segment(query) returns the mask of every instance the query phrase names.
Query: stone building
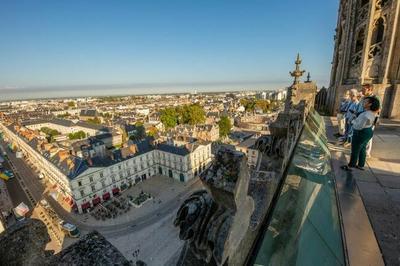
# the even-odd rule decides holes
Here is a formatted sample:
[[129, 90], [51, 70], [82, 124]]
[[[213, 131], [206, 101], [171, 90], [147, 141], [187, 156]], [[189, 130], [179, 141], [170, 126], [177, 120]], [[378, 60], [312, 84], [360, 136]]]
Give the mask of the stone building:
[[[24, 154], [41, 173], [53, 186], [64, 200], [81, 212], [101, 202], [109, 199], [129, 186], [137, 183], [158, 174], [164, 175], [182, 182], [186, 182], [200, 175], [206, 168], [212, 159], [211, 148], [211, 142], [197, 141], [180, 145], [176, 144], [161, 143], [154, 146], [149, 139], [142, 140], [128, 147], [113, 152], [111, 157], [105, 157], [99, 155], [106, 152], [99, 142], [93, 143], [90, 138], [87, 142], [80, 142], [71, 148], [76, 149], [83, 149], [80, 146], [92, 146], [83, 150], [79, 153], [77, 150], [71, 151], [63, 148], [54, 143], [48, 143], [38, 138], [34, 131], [17, 124], [4, 125], [0, 122], [0, 129], [4, 132], [4, 136]], [[85, 152], [93, 155], [85, 157]], [[99, 141], [104, 145], [104, 141]]]
[[382, 112], [382, 117], [400, 117], [400, 22], [399, 18], [400, 8], [400, 1], [396, 0], [341, 0], [339, 10], [335, 39], [335, 46], [332, 67], [330, 86], [326, 104], [330, 113], [332, 114], [336, 113], [340, 99], [345, 90], [354, 88], [361, 89], [361, 84], [368, 83], [373, 85], [374, 93], [381, 98], [383, 107]]

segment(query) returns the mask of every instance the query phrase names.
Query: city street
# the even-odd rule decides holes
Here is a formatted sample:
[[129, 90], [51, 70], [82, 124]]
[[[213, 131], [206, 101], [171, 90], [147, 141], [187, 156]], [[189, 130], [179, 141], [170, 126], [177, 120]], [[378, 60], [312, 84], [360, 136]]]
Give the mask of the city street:
[[[181, 200], [187, 197], [194, 191], [201, 188], [201, 182], [198, 180], [190, 184], [183, 192], [178, 194], [170, 201], [161, 203], [156, 211], [145, 215], [136, 219], [118, 224], [118, 226], [112, 225], [93, 225], [82, 222], [81, 220], [75, 219], [74, 215], [68, 212], [53, 198], [45, 193], [44, 185], [40, 181], [37, 174], [33, 171], [23, 159], [16, 158], [15, 153], [10, 152], [8, 149], [5, 149], [8, 155], [10, 167], [15, 171], [16, 178], [7, 181], [7, 186], [14, 204], [17, 205], [22, 201], [27, 203], [31, 208], [37, 202], [44, 198], [46, 199], [60, 217], [64, 220], [75, 224], [81, 231], [84, 234], [92, 230], [97, 230], [107, 237], [115, 237], [136, 232], [159, 221], [163, 217], [175, 212], [181, 204]], [[1, 146], [6, 147], [5, 142], [1, 140]], [[27, 191], [25, 195], [24, 189]], [[31, 201], [27, 199], [31, 197]]]
[[[144, 261], [149, 265], [163, 265], [178, 255], [183, 243], [178, 237], [179, 231], [173, 224], [177, 210], [184, 199], [196, 190], [201, 189], [202, 185], [199, 179], [184, 184], [166, 177], [160, 176], [147, 180], [134, 190], [150, 191], [158, 200], [146, 204], [138, 209], [133, 208], [133, 212], [119, 219], [102, 222], [107, 225], [93, 223], [88, 213], [84, 214], [70, 213], [63, 208], [58, 201], [48, 194], [49, 190], [45, 190], [45, 186], [25, 159], [16, 158], [16, 154], [4, 148], [9, 158], [4, 164], [5, 169], [10, 169], [14, 171], [15, 177], [6, 182], [14, 207], [21, 202], [25, 202], [31, 210], [27, 216], [32, 216], [32, 211], [41, 199], [46, 199], [60, 218], [76, 225], [83, 235], [93, 230], [97, 230], [109, 241], [122, 252], [125, 257], [133, 261], [140, 259]], [[48, 243], [48, 249], [58, 252], [75, 242], [75, 238], [58, 238], [59, 234], [50, 230], [52, 241]], [[33, 217], [41, 219], [36, 210]], [[155, 191], [157, 187], [164, 196], [160, 195]], [[6, 147], [5, 143], [1, 140], [0, 145]], [[135, 256], [134, 250], [138, 251]]]
[[[5, 182], [11, 198], [12, 204], [13, 202], [13, 207], [15, 207], [22, 202], [23, 202], [28, 205], [29, 208], [32, 209], [32, 205], [30, 200], [29, 200], [27, 195], [23, 188], [22, 188], [20, 183], [18, 180], [20, 177], [16, 174], [15, 173], [15, 177], [10, 179]], [[4, 170], [13, 170], [8, 162], [8, 161], [3, 162]]]

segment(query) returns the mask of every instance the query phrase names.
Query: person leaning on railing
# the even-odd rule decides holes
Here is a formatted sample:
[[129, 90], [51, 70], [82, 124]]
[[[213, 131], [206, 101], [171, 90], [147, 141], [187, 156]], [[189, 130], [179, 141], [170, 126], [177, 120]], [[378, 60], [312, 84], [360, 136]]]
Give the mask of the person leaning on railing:
[[377, 115], [380, 109], [380, 102], [378, 98], [374, 96], [364, 97], [363, 103], [363, 107], [365, 111], [352, 121], [353, 135], [351, 146], [351, 155], [349, 164], [341, 167], [344, 170], [349, 171], [353, 168], [364, 170], [366, 159], [366, 151], [367, 145], [373, 135], [373, 127], [376, 121]]

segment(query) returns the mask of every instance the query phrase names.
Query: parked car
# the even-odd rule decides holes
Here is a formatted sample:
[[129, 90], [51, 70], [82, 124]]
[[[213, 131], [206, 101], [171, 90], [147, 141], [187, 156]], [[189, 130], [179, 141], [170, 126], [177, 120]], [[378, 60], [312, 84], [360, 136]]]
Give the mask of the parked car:
[[25, 219], [25, 215], [29, 212], [29, 207], [23, 202], [21, 202], [18, 206], [13, 209], [13, 212], [15, 217], [17, 221], [21, 221]]
[[11, 170], [8, 170], [4, 171], [4, 174], [8, 176], [10, 178], [14, 178], [14, 174]]

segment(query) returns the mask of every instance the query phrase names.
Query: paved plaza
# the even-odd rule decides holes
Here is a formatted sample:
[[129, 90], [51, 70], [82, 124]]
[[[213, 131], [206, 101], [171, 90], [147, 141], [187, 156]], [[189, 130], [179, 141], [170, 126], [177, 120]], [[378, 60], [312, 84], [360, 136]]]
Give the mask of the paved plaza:
[[82, 214], [73, 214], [74, 218], [92, 226], [114, 226], [120, 224], [124, 224], [128, 222], [132, 222], [141, 217], [151, 214], [157, 215], [157, 211], [165, 205], [165, 203], [178, 202], [181, 200], [180, 195], [187, 191], [192, 182], [184, 183], [178, 181], [161, 175], [157, 175], [139, 183], [124, 191], [116, 199], [125, 198], [129, 195], [135, 197], [139, 195], [142, 191], [151, 195], [152, 199], [147, 201], [139, 207], [132, 206], [128, 212], [117, 216], [117, 217], [104, 220], [96, 220], [90, 213]]
[[[160, 220], [147, 227], [133, 233], [115, 237], [106, 237], [128, 260], [132, 260], [134, 262], [138, 259], [144, 261], [147, 265], [152, 266], [168, 265], [168, 261], [171, 261], [171, 258], [176, 257], [179, 253], [184, 243], [184, 242], [179, 239], [179, 230], [173, 226], [173, 221], [175, 218], [175, 212], [173, 212], [168, 215], [159, 219]], [[137, 257], [134, 257], [134, 252], [138, 249]]]
[[[358, 189], [362, 202], [365, 207], [366, 214], [370, 221], [380, 249], [386, 265], [400, 265], [400, 229], [399, 225], [400, 215], [400, 121], [382, 119], [374, 131], [373, 144], [371, 153], [372, 157], [367, 159], [367, 166], [366, 171], [354, 170], [350, 173], [346, 173], [340, 169], [335, 169], [337, 177], [341, 175], [347, 175], [348, 182], [355, 180], [355, 184]], [[334, 168], [347, 163], [349, 159], [350, 150], [336, 145], [335, 148], [337, 162], [333, 164]], [[357, 217], [353, 217], [355, 222], [354, 226], [360, 227]], [[374, 241], [369, 240], [362, 243], [371, 245]], [[359, 247], [365, 251], [371, 247]], [[336, 121], [333, 119], [333, 124], [336, 128]]]

